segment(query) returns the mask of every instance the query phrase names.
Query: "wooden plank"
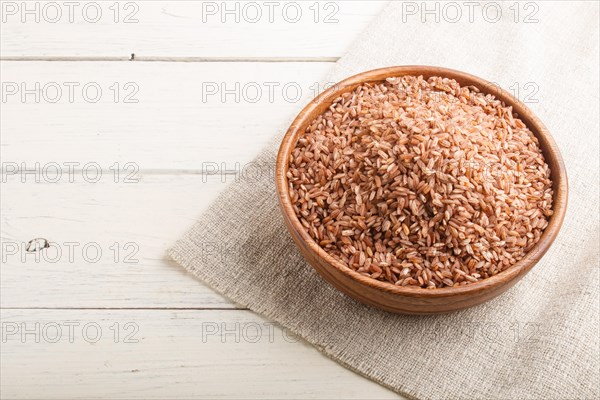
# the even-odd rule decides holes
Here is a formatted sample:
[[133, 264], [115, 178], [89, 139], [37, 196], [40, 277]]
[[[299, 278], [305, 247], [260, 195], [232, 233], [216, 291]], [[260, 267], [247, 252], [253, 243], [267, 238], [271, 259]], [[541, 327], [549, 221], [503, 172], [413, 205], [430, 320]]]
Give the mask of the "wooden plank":
[[[266, 99], [256, 104], [224, 102], [217, 95], [205, 104], [198, 100], [196, 77], [215, 75], [213, 81], [232, 79], [228, 82], [279, 77], [279, 82], [291, 81], [302, 82], [306, 88], [329, 64], [185, 64], [39, 63], [1, 63], [4, 82], [35, 82], [41, 67], [48, 82], [94, 82], [102, 75], [105, 89], [111, 81], [126, 82], [134, 77], [140, 86], [140, 104], [113, 103], [112, 98], [89, 104], [79, 96], [72, 104], [65, 96], [58, 103], [8, 101], [3, 104], [2, 133], [3, 191], [3, 238], [19, 244], [40, 236], [62, 245], [63, 257], [58, 263], [35, 263], [34, 255], [28, 254], [25, 263], [20, 262], [21, 249], [2, 269], [2, 305], [19, 307], [235, 307], [185, 274], [164, 258], [164, 250], [191, 225], [200, 211], [223, 187], [222, 179], [229, 183], [241, 175], [217, 175], [205, 184], [201, 176], [178, 177], [168, 173], [195, 173], [217, 169], [244, 171], [246, 164], [280, 125], [284, 114], [295, 106], [276, 96], [272, 103]], [[83, 245], [99, 243], [103, 252], [103, 258], [95, 264], [82, 259]], [[70, 263], [66, 257], [69, 250], [65, 243], [80, 242], [76, 249], [80, 259]], [[140, 247], [136, 254], [137, 264], [127, 263], [124, 257], [137, 249], [131, 242]], [[38, 176], [13, 170], [15, 166], [41, 171]], [[131, 173], [142, 176], [141, 183], [126, 183]], [[102, 176], [96, 184], [96, 167], [101, 168]], [[244, 118], [232, 119], [226, 109]], [[168, 79], [155, 80], [158, 73]], [[60, 177], [56, 174], [56, 166], [62, 169]], [[122, 171], [115, 177], [115, 168]]]
[[[73, 184], [65, 174], [60, 182], [21, 183], [18, 179], [5, 180], [1, 189], [2, 264], [0, 284], [0, 301], [2, 307], [97, 308], [113, 307], [146, 308], [235, 308], [236, 306], [199, 282], [165, 256], [166, 249], [193, 224], [194, 220], [226, 185], [218, 176], [186, 175], [154, 175], [142, 172], [131, 175], [131, 183], [124, 183], [122, 174], [116, 183], [115, 176], [111, 171], [95, 183], [87, 182], [78, 174], [72, 174]], [[52, 242], [52, 247], [38, 252], [28, 253], [25, 248], [26, 243], [33, 238], [44, 238]]]
[[274, 2], [254, 1], [132, 1], [110, 2], [79, 2], [72, 7], [60, 2], [37, 2], [2, 1], [1, 47], [3, 56], [51, 56], [84, 57], [114, 56], [129, 57], [132, 52], [137, 56], [202, 57], [218, 58], [229, 57], [340, 57], [354, 39], [383, 7], [385, 1], [278, 1]]
[[96, 163], [106, 170], [115, 163], [136, 163], [141, 169], [176, 170], [201, 170], [204, 163], [225, 163], [225, 170], [250, 161], [259, 150], [306, 101], [302, 97], [313, 98], [322, 88], [318, 84], [330, 67], [331, 63], [135, 63], [107, 62], [1, 62], [2, 86], [2, 118], [0, 122], [3, 162], [33, 167], [36, 162], [44, 164], [74, 162], [81, 168], [87, 163]]
[[264, 399], [331, 398], [366, 399], [394, 399], [399, 397], [386, 389], [341, 367], [298, 338], [248, 311], [91, 310], [2, 310], [2, 341], [0, 386], [3, 398], [25, 399], [38, 398], [52, 399], [105, 398], [150, 399], [181, 398], [222, 399], [231, 398]]

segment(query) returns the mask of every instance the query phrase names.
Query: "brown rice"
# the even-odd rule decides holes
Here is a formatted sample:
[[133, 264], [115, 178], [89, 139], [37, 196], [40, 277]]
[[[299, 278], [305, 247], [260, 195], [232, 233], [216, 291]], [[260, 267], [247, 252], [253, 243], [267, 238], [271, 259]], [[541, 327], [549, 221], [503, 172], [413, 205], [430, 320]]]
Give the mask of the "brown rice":
[[330, 107], [309, 125], [292, 152], [288, 172], [289, 194], [297, 216], [309, 235], [329, 254], [362, 275], [403, 286], [408, 285], [432, 288], [469, 284], [497, 274], [515, 264], [537, 243], [552, 214], [552, 194], [550, 172], [538, 144], [538, 140], [512, 110], [490, 94], [485, 95], [474, 87], [462, 87], [454, 80], [438, 77], [405, 76], [389, 78], [380, 84], [364, 84], [336, 99]]

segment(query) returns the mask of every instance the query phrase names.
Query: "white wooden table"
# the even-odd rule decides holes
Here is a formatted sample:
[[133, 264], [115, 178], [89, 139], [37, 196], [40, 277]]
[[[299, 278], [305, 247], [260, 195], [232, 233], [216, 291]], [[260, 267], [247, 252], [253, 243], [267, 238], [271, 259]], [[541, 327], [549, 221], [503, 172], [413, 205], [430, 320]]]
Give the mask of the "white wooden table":
[[[0, 118], [2, 175], [1, 360], [1, 398], [398, 398], [395, 394], [341, 367], [302, 342], [248, 310], [240, 308], [191, 277], [166, 258], [165, 252], [234, 176], [237, 168], [242, 169], [298, 104], [299, 94], [316, 93], [316, 84], [384, 4], [368, 1], [243, 3], [237, 2], [162, 1], [46, 3], [2, 1], [1, 50], [2, 101]], [[25, 244], [36, 237], [51, 241], [51, 248], [29, 252]]]

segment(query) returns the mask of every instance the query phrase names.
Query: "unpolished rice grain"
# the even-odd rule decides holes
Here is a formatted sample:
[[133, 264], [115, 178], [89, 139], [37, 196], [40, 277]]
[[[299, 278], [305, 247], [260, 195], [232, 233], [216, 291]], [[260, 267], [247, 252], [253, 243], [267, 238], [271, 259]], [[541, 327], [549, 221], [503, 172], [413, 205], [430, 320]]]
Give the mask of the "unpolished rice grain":
[[404, 76], [389, 78], [380, 84], [365, 84], [337, 98], [327, 111], [314, 120], [298, 140], [290, 158], [288, 174], [289, 194], [297, 216], [309, 235], [328, 253], [362, 275], [401, 286], [407, 285], [434, 288], [469, 284], [492, 276], [514, 265], [538, 242], [552, 214], [552, 194], [550, 172], [539, 147], [538, 140], [512, 110], [493, 96], [480, 93], [476, 87], [461, 87], [455, 80], [439, 77]]

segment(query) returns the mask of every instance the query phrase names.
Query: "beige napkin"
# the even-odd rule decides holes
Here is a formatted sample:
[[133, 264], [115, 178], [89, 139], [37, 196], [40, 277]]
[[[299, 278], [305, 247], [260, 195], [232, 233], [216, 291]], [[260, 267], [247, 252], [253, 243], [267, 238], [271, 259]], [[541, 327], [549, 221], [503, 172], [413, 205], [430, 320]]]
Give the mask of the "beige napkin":
[[[498, 22], [495, 6], [475, 6], [469, 16], [467, 3], [457, 2], [463, 19], [452, 24], [457, 14], [443, 3], [394, 2], [381, 14], [334, 67], [327, 81], [337, 81], [360, 71], [392, 65], [421, 64], [436, 65], [463, 70], [498, 83], [528, 103], [553, 134], [563, 154], [569, 175], [569, 210], [560, 235], [545, 257], [522, 281], [504, 295], [481, 306], [448, 315], [422, 317], [394, 315], [364, 306], [337, 292], [308, 266], [296, 249], [281, 220], [271, 174], [263, 174], [262, 180], [241, 180], [226, 189], [185, 236], [178, 241], [169, 253], [179, 264], [224, 295], [294, 331], [337, 362], [405, 396], [417, 398], [540, 399], [590, 399], [599, 397], [599, 162], [598, 3], [550, 2], [502, 3]], [[257, 163], [272, 166], [286, 123], [273, 140], [257, 157]], [[423, 7], [439, 11], [439, 23], [434, 14], [424, 14]]]

